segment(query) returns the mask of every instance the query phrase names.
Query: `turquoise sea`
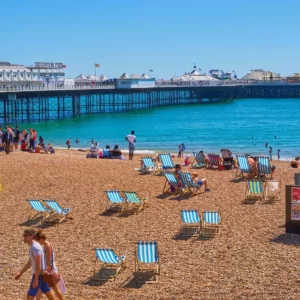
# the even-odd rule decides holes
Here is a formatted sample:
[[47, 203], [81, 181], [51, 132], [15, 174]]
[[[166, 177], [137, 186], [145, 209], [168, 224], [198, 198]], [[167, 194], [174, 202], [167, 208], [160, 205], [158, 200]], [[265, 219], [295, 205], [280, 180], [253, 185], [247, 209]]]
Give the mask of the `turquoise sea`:
[[[183, 142], [186, 146], [186, 152], [202, 150], [209, 152], [218, 153], [222, 147], [230, 148], [234, 153], [268, 154], [268, 149], [264, 146], [267, 142], [273, 149], [273, 157], [277, 157], [277, 150], [281, 149], [281, 158], [286, 159], [300, 155], [298, 135], [300, 131], [299, 113], [300, 109], [300, 99], [239, 99], [229, 103], [223, 104], [187, 105], [162, 107], [151, 110], [142, 110], [128, 113], [106, 114], [99, 114], [80, 117], [76, 119], [56, 120], [32, 124], [21, 124], [19, 128], [27, 128], [32, 127], [36, 129], [39, 136], [42, 135], [46, 143], [50, 142], [56, 146], [65, 147], [65, 140], [70, 137], [72, 141], [72, 147], [86, 148], [88, 143], [92, 138], [100, 143], [100, 147], [111, 146], [117, 144], [123, 149], [127, 149], [127, 143], [124, 138], [131, 130], [135, 130], [137, 138], [136, 150], [164, 151], [177, 152], [178, 145]], [[77, 137], [81, 140], [78, 146], [74, 143]]]

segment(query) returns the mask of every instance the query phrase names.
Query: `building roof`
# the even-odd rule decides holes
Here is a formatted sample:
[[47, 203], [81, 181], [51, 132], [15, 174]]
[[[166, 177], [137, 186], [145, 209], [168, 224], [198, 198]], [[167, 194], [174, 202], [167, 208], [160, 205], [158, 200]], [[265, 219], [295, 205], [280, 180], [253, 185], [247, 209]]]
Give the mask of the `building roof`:
[[262, 69], [253, 69], [255, 70], [251, 70], [251, 72], [246, 74], [246, 75], [241, 78], [243, 80], [270, 80], [271, 78], [276, 79], [280, 79], [280, 75], [277, 73], [272, 72], [270, 71], [266, 71]]

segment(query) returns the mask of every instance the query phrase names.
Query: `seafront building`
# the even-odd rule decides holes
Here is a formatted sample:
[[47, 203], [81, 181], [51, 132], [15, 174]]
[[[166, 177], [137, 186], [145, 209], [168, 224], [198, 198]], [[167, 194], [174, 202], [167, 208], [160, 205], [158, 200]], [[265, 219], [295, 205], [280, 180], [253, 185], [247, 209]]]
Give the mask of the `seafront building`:
[[49, 63], [37, 62], [30, 66], [26, 66], [18, 64], [13, 64], [9, 62], [0, 62], [0, 87], [4, 88], [6, 87], [11, 88], [9, 87], [21, 88], [30, 87], [51, 86], [72, 85], [72, 80], [65, 80], [65, 74], [64, 69], [67, 67], [61, 63]]
[[273, 72], [269, 71], [266, 71], [262, 69], [252, 69], [251, 72], [242, 77], [241, 80], [254, 81], [276, 81], [281, 80], [280, 74], [278, 73]]

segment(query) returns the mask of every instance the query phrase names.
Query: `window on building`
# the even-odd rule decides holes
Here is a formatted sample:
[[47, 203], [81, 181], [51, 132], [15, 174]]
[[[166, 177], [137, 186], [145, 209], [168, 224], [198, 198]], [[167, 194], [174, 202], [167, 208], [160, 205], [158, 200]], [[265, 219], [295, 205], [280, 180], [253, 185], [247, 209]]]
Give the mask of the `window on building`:
[[0, 77], [2, 77], [2, 74], [0, 74]]

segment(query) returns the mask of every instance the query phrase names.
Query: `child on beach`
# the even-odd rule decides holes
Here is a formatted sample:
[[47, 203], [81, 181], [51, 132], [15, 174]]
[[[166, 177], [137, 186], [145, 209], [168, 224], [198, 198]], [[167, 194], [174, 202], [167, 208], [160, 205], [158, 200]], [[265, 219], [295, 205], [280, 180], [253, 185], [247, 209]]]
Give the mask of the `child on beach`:
[[191, 156], [187, 155], [186, 154], [184, 162], [184, 166], [189, 166], [190, 164], [190, 157]]
[[280, 150], [279, 148], [277, 153], [278, 157], [278, 162], [280, 159]]

